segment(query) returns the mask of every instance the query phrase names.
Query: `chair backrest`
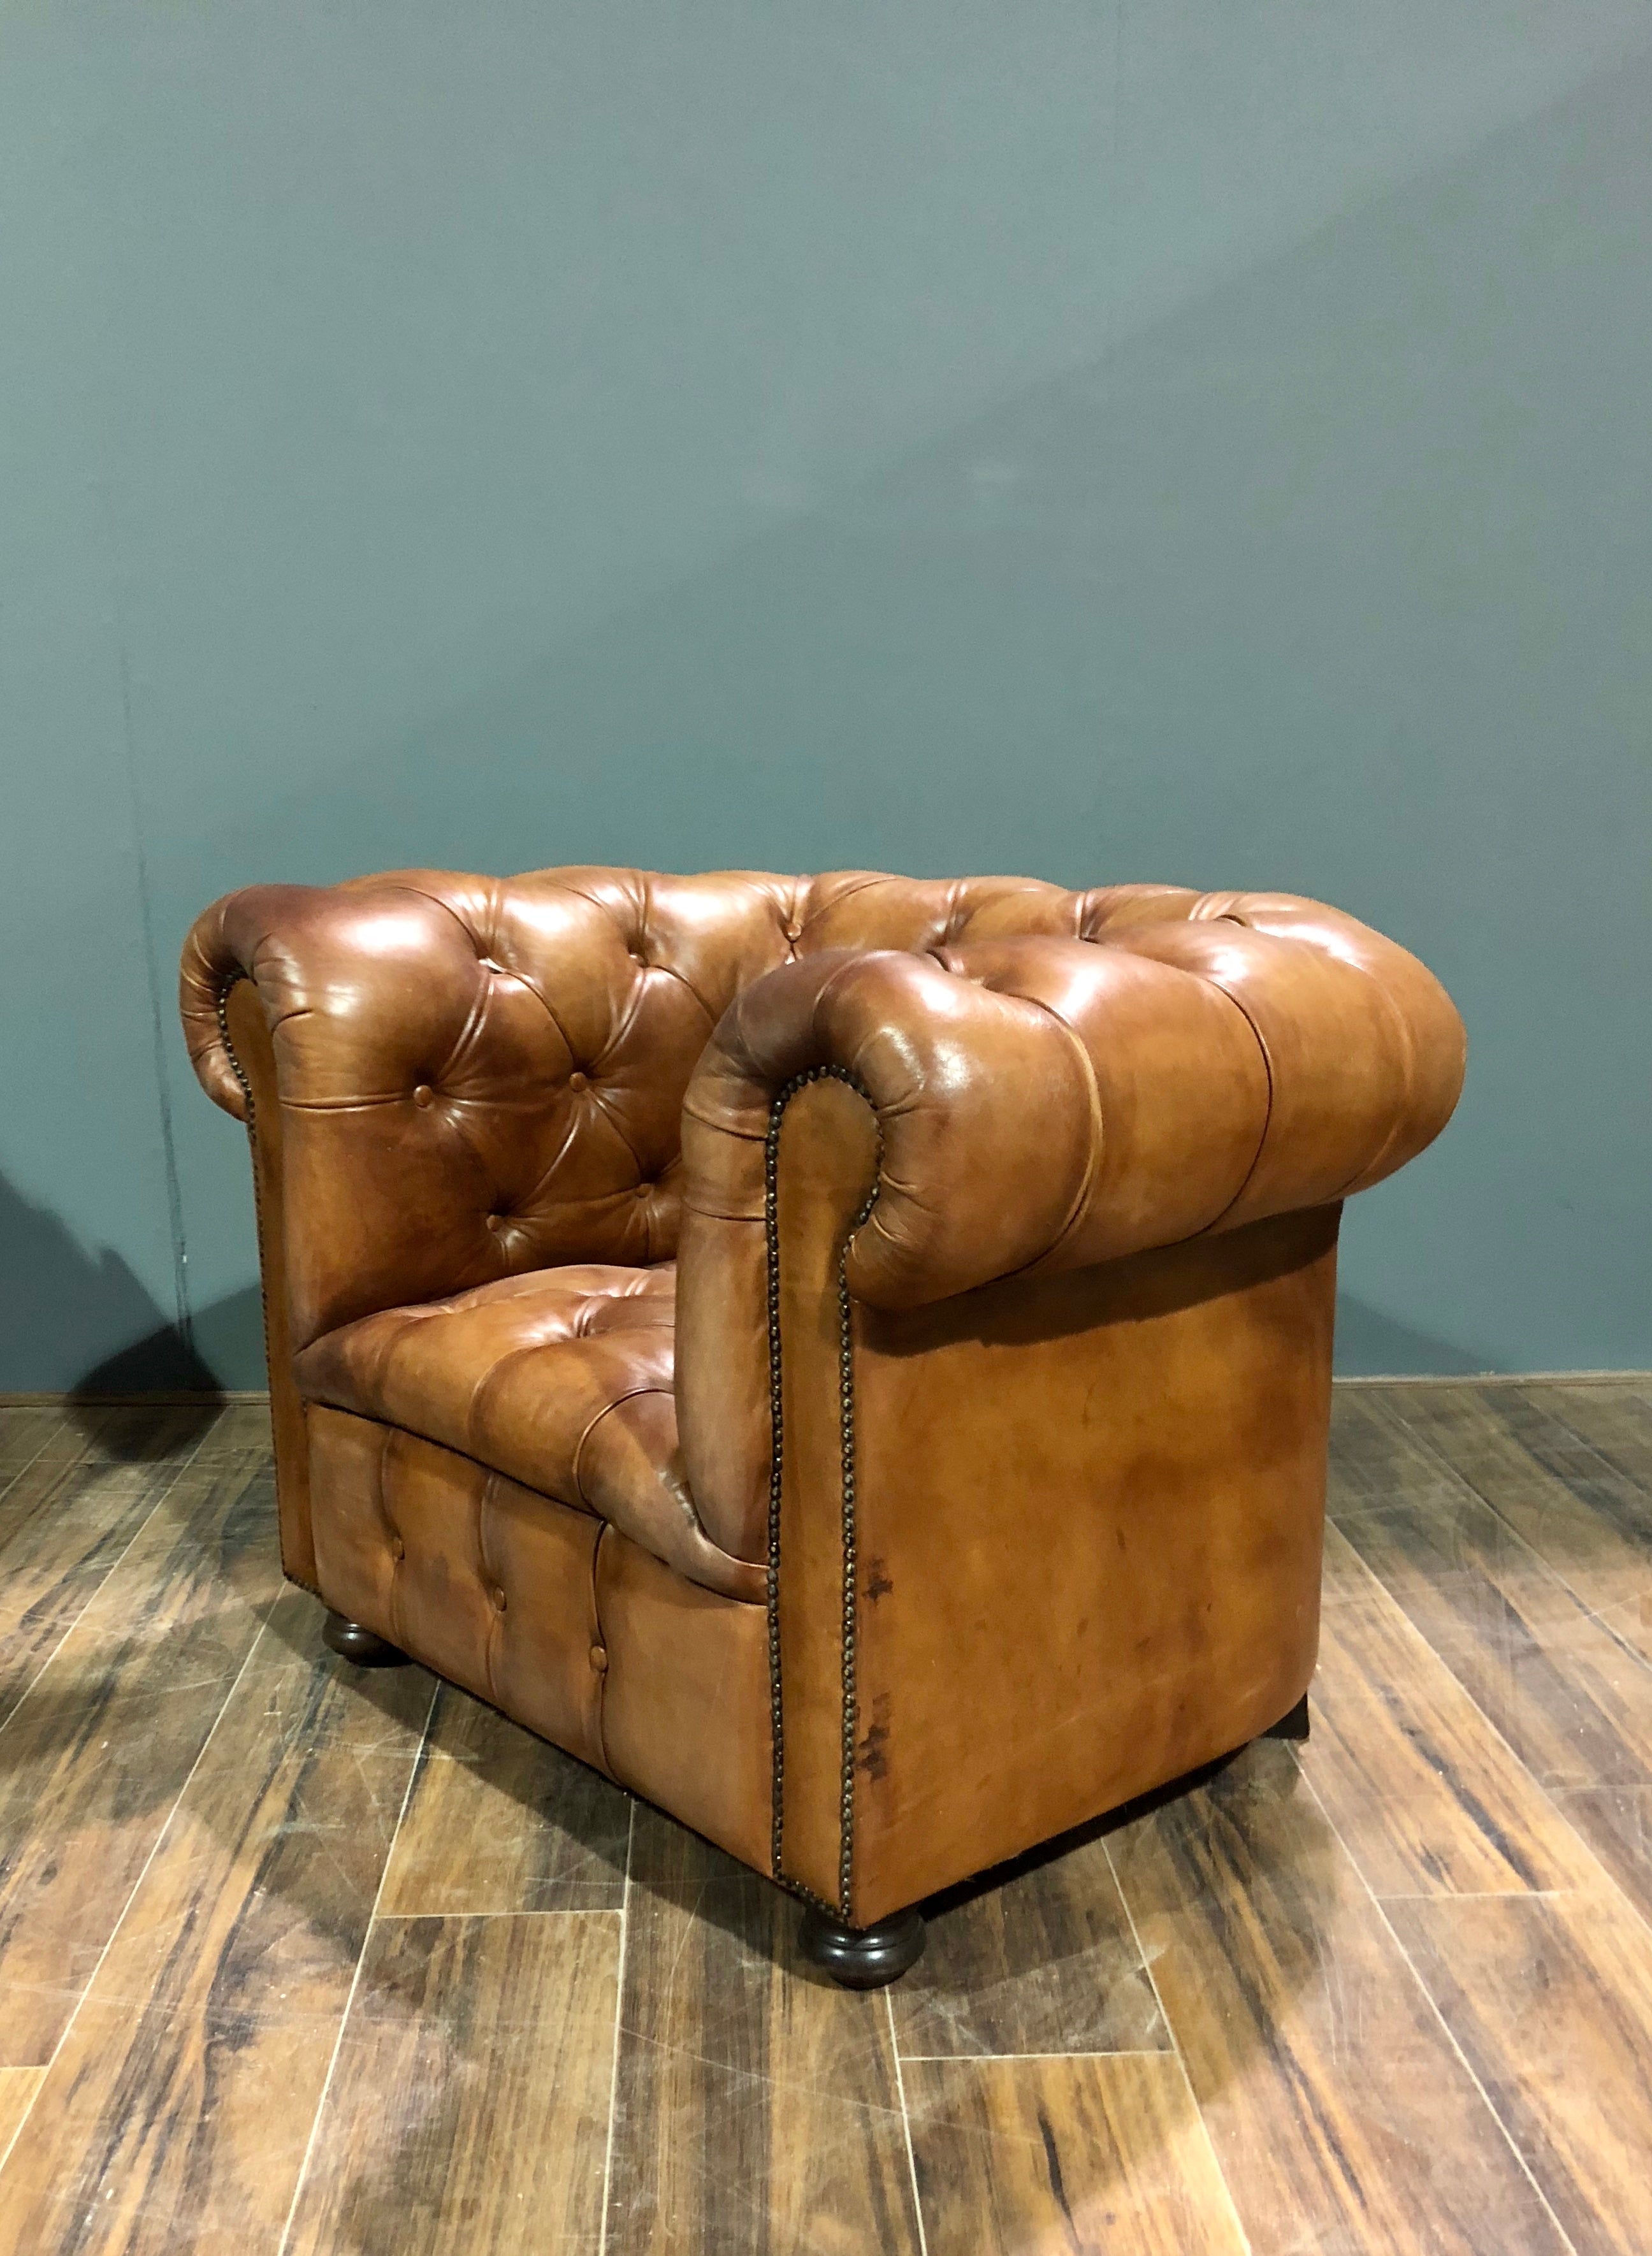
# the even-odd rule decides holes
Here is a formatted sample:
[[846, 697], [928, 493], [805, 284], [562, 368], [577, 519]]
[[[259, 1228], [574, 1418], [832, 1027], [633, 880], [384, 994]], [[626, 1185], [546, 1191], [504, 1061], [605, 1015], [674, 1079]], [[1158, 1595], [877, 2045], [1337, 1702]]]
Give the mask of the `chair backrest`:
[[[743, 871], [684, 877], [572, 866], [490, 882], [425, 873], [367, 883], [413, 885], [441, 903], [466, 934], [478, 969], [451, 1054], [432, 1070], [436, 1093], [463, 1096], [474, 1069], [477, 1103], [496, 1092], [512, 1119], [508, 1147], [491, 1137], [489, 1154], [508, 1211], [510, 1267], [515, 1271], [574, 1258], [657, 1262], [675, 1253], [680, 1223], [681, 1113], [689, 1079], [711, 1031], [742, 987], [793, 958], [842, 948], [928, 951], [991, 937], [1038, 934], [1087, 938], [1134, 905], [1163, 912], [1195, 898], [1178, 888], [1136, 886], [1077, 893], [1035, 879], [985, 877], [945, 882], [852, 871], [806, 878]], [[498, 1085], [507, 1055], [514, 1062], [514, 1086]], [[489, 1040], [509, 1024], [508, 1047]]]
[[570, 1261], [654, 1264], [675, 1255], [681, 1223], [681, 1112], [690, 1076], [714, 1027], [741, 987], [795, 957], [836, 948], [942, 949], [977, 939], [1034, 934], [1092, 938], [1107, 924], [1185, 913], [1197, 896], [1180, 888], [1133, 885], [1080, 893], [1028, 878], [914, 879], [858, 871], [805, 878], [744, 871], [685, 877], [570, 866], [501, 879], [432, 871], [392, 871], [327, 889], [265, 885], [230, 896], [201, 916], [184, 952], [184, 1016], [198, 1073], [217, 1101], [245, 1117], [239, 1075], [221, 1033], [221, 998], [235, 978], [252, 978], [271, 1030], [281, 1105], [294, 1346], [374, 1308], [439, 1296], [504, 1276]]

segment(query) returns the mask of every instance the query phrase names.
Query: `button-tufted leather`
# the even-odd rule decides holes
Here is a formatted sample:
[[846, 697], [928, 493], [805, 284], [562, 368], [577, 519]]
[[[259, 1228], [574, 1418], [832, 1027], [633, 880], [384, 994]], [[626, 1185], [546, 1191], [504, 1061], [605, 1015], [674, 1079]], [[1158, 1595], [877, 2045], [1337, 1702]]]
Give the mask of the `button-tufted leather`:
[[192, 1058], [207, 1090], [253, 1132], [285, 1562], [337, 1605], [671, 1807], [732, 1850], [867, 1920], [1225, 1750], [1292, 1704], [1312, 1667], [1338, 1202], [1420, 1152], [1450, 1117], [1464, 1068], [1461, 1023], [1423, 965], [1352, 919], [1297, 897], [1126, 885], [1075, 893], [1034, 879], [650, 873], [571, 867], [505, 880], [411, 871], [330, 888], [253, 887], [207, 910], [185, 946], [180, 999]]
[[565, 1505], [599, 1515], [691, 1579], [753, 1602], [764, 1595], [760, 1571], [724, 1554], [706, 1538], [688, 1495], [677, 1442], [673, 1384], [674, 1266], [634, 1270], [590, 1265], [531, 1273], [437, 1301], [384, 1312], [327, 1334], [296, 1357], [295, 1374], [304, 1397], [437, 1442]]

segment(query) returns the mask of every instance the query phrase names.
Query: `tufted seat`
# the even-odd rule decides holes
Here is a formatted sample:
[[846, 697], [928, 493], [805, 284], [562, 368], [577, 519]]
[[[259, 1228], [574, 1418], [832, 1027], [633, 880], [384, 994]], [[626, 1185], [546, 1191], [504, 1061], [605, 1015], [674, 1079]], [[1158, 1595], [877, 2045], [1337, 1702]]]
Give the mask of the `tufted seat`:
[[601, 1518], [672, 1568], [708, 1588], [755, 1602], [763, 1598], [762, 1569], [729, 1556], [709, 1540], [695, 1512], [681, 1463], [673, 1389], [674, 1263], [644, 1269], [590, 1263], [527, 1273], [431, 1302], [385, 1310], [327, 1333], [295, 1357], [294, 1373], [303, 1398], [441, 1444], [539, 1494]]
[[432, 870], [233, 893], [202, 913], [185, 945], [180, 995], [191, 1056], [204, 1087], [251, 1133], [285, 1571], [333, 1609], [341, 1652], [376, 1639], [420, 1659], [664, 1808], [837, 1921], [879, 1979], [899, 1961], [864, 1935], [928, 1894], [1225, 1753], [1295, 1710], [1313, 1671], [1317, 1629], [1338, 1232], [1342, 1202], [1420, 1153], [1449, 1118], [1463, 1078], [1463, 1028], [1441, 986], [1407, 951], [1337, 910], [1294, 896], [1130, 884], [1075, 892], [1033, 878], [650, 872], [567, 866], [504, 879]]

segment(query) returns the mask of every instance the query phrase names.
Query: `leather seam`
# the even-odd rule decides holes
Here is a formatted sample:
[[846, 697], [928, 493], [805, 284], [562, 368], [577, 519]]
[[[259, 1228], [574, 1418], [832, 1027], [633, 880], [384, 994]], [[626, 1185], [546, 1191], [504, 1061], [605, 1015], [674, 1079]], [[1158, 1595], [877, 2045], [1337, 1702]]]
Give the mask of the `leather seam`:
[[434, 1073], [433, 1078], [438, 1087], [444, 1087], [453, 1079], [456, 1068], [485, 1025], [491, 1001], [491, 978], [477, 958], [477, 969], [481, 983], [468, 1012], [464, 1024], [452, 1042], [444, 1059]]
[[[604, 1542], [613, 1531], [609, 1521], [598, 1519], [597, 1537], [592, 1546], [589, 1572], [591, 1619], [594, 1625], [596, 1639], [605, 1656], [609, 1653], [608, 1637], [602, 1616], [600, 1598], [600, 1555]], [[594, 1702], [594, 1734], [601, 1766], [611, 1778], [617, 1777], [607, 1745], [605, 1730], [605, 1711], [608, 1673], [606, 1666], [598, 1674]]]
[[[1260, 1053], [1267, 1083], [1267, 1110], [1260, 1139], [1246, 1176], [1226, 1207], [1193, 1236], [1201, 1237], [1218, 1231], [1225, 1217], [1243, 1198], [1260, 1166], [1274, 1122], [1276, 1093], [1273, 1061], [1262, 1033], [1251, 1012], [1232, 991], [1205, 975], [1195, 973], [1234, 1005], [1248, 1025]], [[1408, 1022], [1380, 980], [1366, 966], [1337, 959], [1370, 982], [1397, 1026], [1405, 1065], [1408, 1098], [1415, 1082], [1415, 1051]], [[1347, 1196], [1349, 1186], [1378, 1164], [1393, 1144], [1403, 1123], [1403, 1111], [1399, 1110], [1376, 1150], [1361, 1167], [1356, 1167], [1336, 1191], [1317, 1203], [1330, 1205]], [[1311, 945], [1288, 935], [1263, 930], [1232, 913], [1197, 919], [1190, 912], [1188, 921], [1231, 922], [1258, 937], [1295, 946]], [[1217, 898], [1235, 897], [1201, 895], [1200, 903]]]
[[491, 1705], [499, 1706], [495, 1656], [503, 1638], [503, 1618], [492, 1592], [504, 1590], [502, 1574], [497, 1576], [488, 1552], [487, 1528], [490, 1507], [499, 1475], [490, 1470], [479, 1490], [477, 1511], [477, 1548], [484, 1590], [489, 1606], [490, 1622], [483, 1654], [483, 1672], [487, 1688], [485, 1696]]
[[[847, 1280], [848, 1252], [853, 1234], [869, 1217], [880, 1190], [883, 1151], [881, 1124], [870, 1093], [852, 1071], [837, 1065], [819, 1065], [791, 1078], [773, 1099], [765, 1149], [765, 1213], [767, 1265], [767, 1317], [772, 1431], [766, 1588], [772, 1747], [771, 1872], [777, 1884], [846, 1925], [852, 1925], [854, 1758], [858, 1717], [858, 1547], [853, 1375], [852, 1305]], [[778, 1156], [780, 1135], [787, 1105], [803, 1088], [830, 1077], [854, 1089], [872, 1109], [879, 1129], [872, 1190], [845, 1233], [837, 1258], [841, 1528], [843, 1547], [838, 1901], [830, 1903], [784, 1870], [784, 1724], [779, 1617], [780, 1529], [784, 1460], [784, 1442], [778, 1220]]]
[[[583, 1449], [598, 1426], [616, 1410], [628, 1401], [655, 1394], [674, 1404], [674, 1387], [650, 1384], [632, 1388], [604, 1406], [589, 1423], [582, 1432], [573, 1457], [574, 1483], [581, 1499], [580, 1508], [606, 1526], [615, 1525], [605, 1513], [586, 1502], [579, 1467]], [[680, 1508], [683, 1522], [693, 1533], [720, 1558], [732, 1564], [748, 1565], [753, 1562], [735, 1560], [709, 1536], [685, 1484], [680, 1500]], [[667, 1484], [662, 1480], [660, 1484], [663, 1490]], [[660, 1564], [670, 1564], [662, 1560]], [[674, 1568], [673, 1572], [682, 1571]]]
[[663, 963], [651, 963], [649, 968], [661, 972], [675, 980], [689, 996], [706, 1019], [710, 1029], [715, 1031], [718, 1018], [687, 976], [674, 966]]
[[561, 1040], [568, 1053], [570, 1062], [570, 1071], [577, 1069], [574, 1046], [557, 1012], [536, 980], [520, 971], [507, 971], [506, 975], [533, 997], [540, 1004], [558, 1039]]
[[[1253, 1014], [1232, 991], [1219, 982], [1205, 977], [1206, 987], [1225, 998], [1243, 1019], [1256, 1044], [1262, 1064], [1267, 1089], [1267, 1102], [1261, 1130], [1250, 1163], [1235, 1193], [1218, 1214], [1183, 1243], [1218, 1232], [1225, 1219], [1242, 1200], [1260, 1164], [1274, 1122], [1275, 1087], [1273, 1061], [1265, 1039]], [[1190, 976], [1204, 976], [1201, 973], [1189, 972]]]
[[586, 1501], [580, 1469], [583, 1451], [597, 1427], [614, 1411], [629, 1400], [651, 1393], [664, 1394], [674, 1399], [674, 1389], [650, 1382], [632, 1386], [613, 1397], [596, 1411], [582, 1430], [570, 1460], [570, 1473], [577, 1500], [575, 1507], [605, 1522], [605, 1516]]
[[656, 968], [646, 962], [637, 966], [639, 974], [629, 1005], [620, 1024], [612, 1030], [607, 1041], [592, 1059], [587, 1070], [592, 1077], [604, 1070], [606, 1061], [623, 1046], [640, 1016], [646, 991], [646, 971]]
[[[572, 1330], [561, 1339], [539, 1341], [505, 1350], [477, 1376], [466, 1399], [463, 1428], [468, 1446], [460, 1453], [484, 1464], [489, 1461], [482, 1453], [482, 1438], [479, 1428], [481, 1413], [491, 1401], [506, 1375], [528, 1358], [566, 1345], [582, 1336]], [[574, 1454], [575, 1466], [584, 1437], [582, 1433]], [[387, 1357], [387, 1350], [381, 1352], [380, 1371]]]
[[1362, 1166], [1353, 1169], [1333, 1195], [1339, 1200], [1351, 1195], [1350, 1188], [1378, 1168], [1399, 1137], [1415, 1094], [1417, 1070], [1415, 1046], [1409, 1021], [1383, 983], [1367, 966], [1342, 960], [1374, 988], [1380, 1005], [1385, 1009], [1397, 1030], [1404, 1071], [1403, 1099], [1395, 1106], [1387, 1131]]
[[418, 1442], [474, 1467], [491, 1477], [504, 1481], [556, 1509], [568, 1512], [582, 1519], [601, 1520], [601, 1515], [557, 1496], [471, 1456], [469, 1452], [352, 1406], [313, 1398], [307, 1399], [307, 1406], [358, 1419], [402, 1440]]
[[1048, 1248], [1022, 1267], [1030, 1267], [1039, 1261], [1054, 1261], [1061, 1248], [1071, 1238], [1087, 1216], [1091, 1201], [1101, 1180], [1106, 1145], [1106, 1125], [1094, 1062], [1079, 1033], [1054, 1007], [1037, 997], [1017, 995], [1015, 999], [1027, 1003], [1045, 1015], [1068, 1040], [1077, 1055], [1090, 1101], [1090, 1111], [1095, 1134], [1081, 1181], [1064, 1219]]
[[[387, 1497], [388, 1484], [387, 1472], [397, 1429], [385, 1426], [379, 1442], [375, 1470], [375, 1498], [379, 1520], [387, 1533], [386, 1547], [399, 1534], [390, 1512]], [[399, 1596], [399, 1578], [393, 1570], [397, 1563], [392, 1554], [389, 1590], [389, 1612], [392, 1642], [399, 1646], [403, 1643]]]

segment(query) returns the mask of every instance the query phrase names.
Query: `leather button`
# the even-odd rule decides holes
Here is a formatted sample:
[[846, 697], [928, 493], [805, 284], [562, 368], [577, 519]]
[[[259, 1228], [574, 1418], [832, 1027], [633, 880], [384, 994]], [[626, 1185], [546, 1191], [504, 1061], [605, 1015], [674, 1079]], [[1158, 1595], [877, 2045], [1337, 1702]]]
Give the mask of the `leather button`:
[[430, 1085], [420, 1083], [413, 1089], [413, 1096], [414, 1103], [421, 1108], [429, 1108], [435, 1101], [435, 1092]]
[[794, 942], [801, 936], [802, 927], [801, 923], [795, 921], [788, 921], [784, 927], [785, 936], [789, 942]]
[[503, 1614], [506, 1611], [507, 1602], [506, 1593], [502, 1586], [496, 1586], [491, 1594], [492, 1603], [497, 1612]]
[[393, 1560], [399, 1562], [405, 1558], [406, 1549], [404, 1540], [398, 1534], [393, 1534], [390, 1540], [389, 1547], [391, 1555]]
[[639, 1201], [646, 1200], [649, 1195], [653, 1187], [646, 1182], [639, 1184], [636, 1188], [635, 1196]]
[[608, 1664], [608, 1657], [604, 1647], [597, 1643], [590, 1648], [590, 1663], [594, 1671], [598, 1674], [605, 1673]]
[[571, 1091], [578, 1092], [585, 1090], [589, 1086], [588, 1076], [582, 1071], [575, 1071], [570, 1075], [568, 1086]]
[[498, 1214], [491, 1214], [486, 1218], [486, 1225], [489, 1230], [496, 1233], [503, 1228], [505, 1217]]

